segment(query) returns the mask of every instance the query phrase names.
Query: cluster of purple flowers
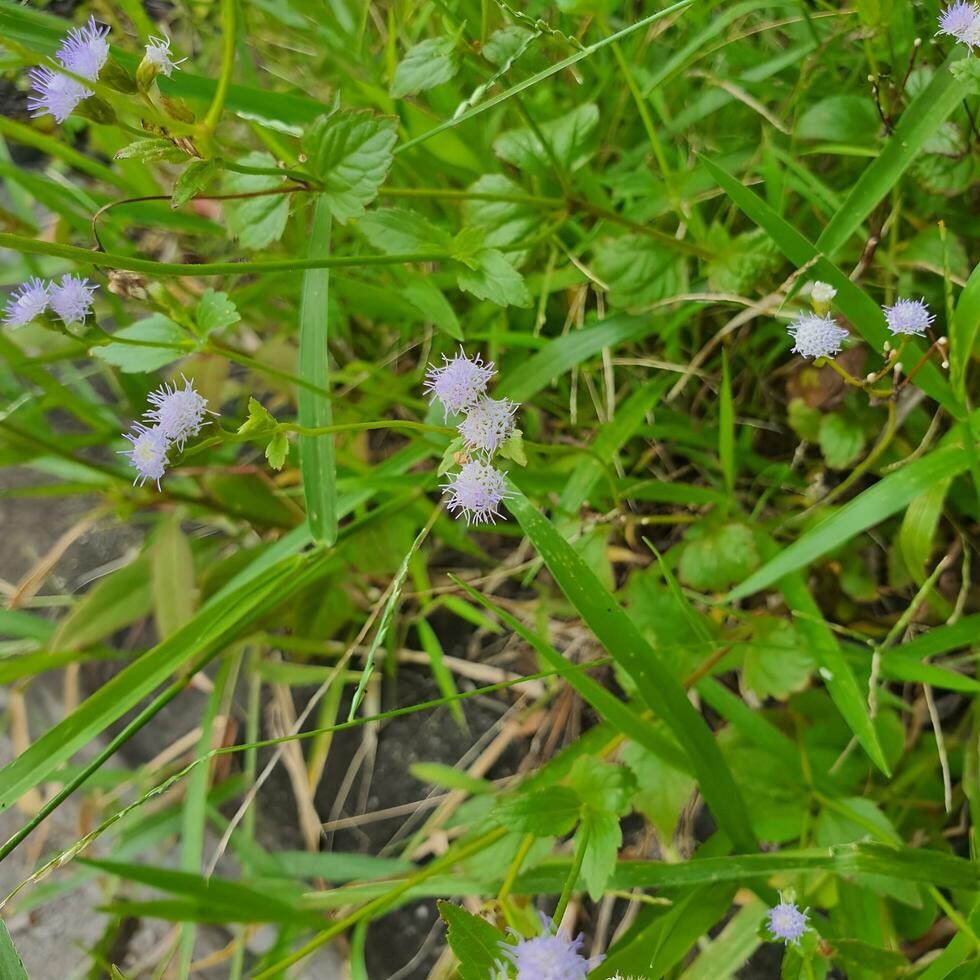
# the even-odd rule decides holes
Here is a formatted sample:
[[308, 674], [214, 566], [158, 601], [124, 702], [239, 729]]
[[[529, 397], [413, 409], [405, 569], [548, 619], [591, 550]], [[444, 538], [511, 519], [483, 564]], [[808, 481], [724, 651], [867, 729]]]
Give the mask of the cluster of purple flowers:
[[98, 287], [82, 277], [66, 274], [57, 282], [51, 280], [47, 281], [33, 277], [15, 290], [4, 313], [3, 321], [6, 326], [13, 327], [24, 326], [37, 318], [50, 307], [66, 326], [83, 322], [92, 308], [93, 294]]
[[945, 9], [939, 19], [939, 29], [937, 33], [949, 36], [966, 45], [972, 54], [974, 48], [980, 47], [980, 10], [976, 3], [963, 0], [957, 0]]
[[[70, 29], [54, 57], [61, 68], [90, 81], [96, 81], [109, 56], [109, 44], [107, 40], [110, 28], [95, 21], [91, 16], [85, 27]], [[47, 66], [37, 66], [29, 74], [35, 94], [28, 101], [28, 107], [34, 116], [49, 114], [59, 123], [63, 122], [82, 101], [95, 93], [79, 81]]]
[[[808, 358], [832, 357], [840, 352], [842, 343], [849, 335], [847, 330], [841, 327], [829, 312], [829, 306], [836, 292], [832, 287], [820, 282], [813, 284], [811, 295], [815, 311], [802, 314], [786, 328], [794, 343], [792, 351]], [[899, 299], [892, 306], [882, 306], [888, 328], [893, 336], [924, 336], [935, 319], [924, 300]]]
[[207, 402], [193, 387], [193, 383], [184, 378], [185, 388], [180, 388], [176, 385], [165, 384], [148, 396], [151, 407], [144, 415], [144, 420], [153, 424], [148, 426], [141, 422], [134, 423], [133, 432], [124, 434], [133, 446], [124, 452], [137, 472], [134, 482], [142, 486], [148, 479], [156, 482], [158, 488], [169, 461], [168, 456], [172, 445], [182, 451], [187, 439], [198, 434], [202, 425], [207, 424], [203, 418], [207, 412]]
[[811, 928], [808, 924], [808, 910], [801, 911], [795, 903], [782, 901], [767, 912], [767, 926], [775, 938], [783, 940], [784, 944], [792, 943], [798, 945], [801, 938]]
[[600, 955], [589, 960], [581, 955], [580, 949], [583, 943], [582, 934], [573, 939], [562, 931], [556, 931], [548, 917], [541, 915], [543, 931], [540, 935], [527, 939], [521, 939], [515, 944], [503, 941], [499, 945], [505, 959], [497, 964], [497, 980], [507, 980], [511, 969], [515, 970], [514, 977], [518, 980], [586, 980], [589, 971], [597, 967], [604, 957]]
[[493, 399], [486, 394], [487, 387], [494, 374], [494, 363], [484, 363], [479, 355], [471, 359], [461, 350], [450, 360], [443, 355], [443, 366], [432, 366], [428, 369], [425, 390], [443, 405], [445, 419], [451, 414], [464, 415], [457, 427], [467, 452], [476, 454], [462, 461], [460, 470], [444, 488], [450, 495], [447, 508], [462, 513], [468, 523], [492, 523], [499, 514], [498, 506], [509, 494], [504, 475], [492, 465], [492, 459], [516, 429], [514, 415], [519, 405], [507, 399]]

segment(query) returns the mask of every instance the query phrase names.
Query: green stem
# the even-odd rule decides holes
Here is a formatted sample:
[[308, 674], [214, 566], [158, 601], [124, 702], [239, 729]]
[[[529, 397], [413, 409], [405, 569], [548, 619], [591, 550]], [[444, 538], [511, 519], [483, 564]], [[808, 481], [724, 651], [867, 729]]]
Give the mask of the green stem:
[[583, 864], [586, 851], [589, 841], [590, 833], [588, 824], [584, 823], [580, 825], [574, 858], [569, 874], [565, 882], [552, 920], [556, 926], [560, 924], [578, 879]]
[[222, 62], [217, 85], [211, 104], [202, 124], [205, 136], [209, 139], [216, 129], [222, 114], [235, 60], [237, 0], [221, 0]]

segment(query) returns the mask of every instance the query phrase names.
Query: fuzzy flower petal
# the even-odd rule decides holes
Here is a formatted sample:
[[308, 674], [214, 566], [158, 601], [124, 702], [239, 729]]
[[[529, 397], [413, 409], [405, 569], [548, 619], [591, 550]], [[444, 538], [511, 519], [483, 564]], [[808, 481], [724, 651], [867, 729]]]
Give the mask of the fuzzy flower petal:
[[33, 116], [51, 115], [59, 124], [68, 118], [80, 102], [94, 93], [77, 81], [60, 74], [47, 67], [40, 66], [32, 69], [29, 74], [34, 94], [28, 97], [27, 106]]
[[487, 385], [494, 373], [494, 363], [484, 364], [479, 354], [470, 360], [461, 349], [450, 362], [443, 354], [444, 366], [430, 366], [427, 372], [425, 391], [441, 402], [444, 408], [446, 419], [450, 413], [459, 413], [476, 403], [485, 392]]
[[482, 396], [476, 403], [467, 410], [467, 414], [458, 426], [458, 431], [469, 449], [484, 452], [492, 456], [512, 434], [515, 425], [514, 412], [519, 408], [517, 404], [505, 398], [498, 400]]
[[911, 335], [924, 336], [926, 330], [931, 324], [935, 318], [929, 311], [924, 300], [917, 300], [899, 299], [892, 307], [883, 307], [889, 329], [893, 335]]
[[11, 296], [10, 302], [4, 314], [4, 322], [6, 326], [16, 327], [26, 325], [38, 317], [47, 308], [49, 301], [48, 285], [40, 279], [33, 277], [18, 288]]
[[451, 511], [460, 511], [465, 518], [468, 524], [492, 523], [499, 514], [497, 509], [502, 501], [510, 495], [503, 474], [491, 465], [478, 459], [463, 465], [451, 482], [442, 488], [451, 495], [446, 507]]
[[849, 335], [847, 330], [839, 327], [830, 315], [820, 316], [808, 313], [802, 315], [788, 327], [788, 334], [796, 341], [792, 351], [811, 358], [826, 357], [839, 353], [842, 343]]
[[[516, 945], [503, 941], [499, 943], [502, 953], [511, 966], [516, 969], [515, 980], [586, 980], [588, 973], [602, 961], [602, 955], [588, 960], [579, 953], [583, 942], [582, 935], [572, 940], [563, 931], [554, 932], [549, 920], [542, 916], [545, 932], [530, 939], [521, 939]], [[508, 964], [502, 961], [498, 966], [500, 978], [506, 978], [508, 974]]]
[[98, 286], [89, 283], [87, 278], [66, 274], [58, 284], [52, 283], [50, 289], [50, 307], [66, 325], [83, 322], [91, 309], [93, 301], [93, 295]]
[[168, 462], [167, 458], [169, 443], [158, 426], [148, 428], [139, 423], [135, 423], [133, 432], [123, 434], [132, 444], [132, 450], [120, 451], [126, 455], [137, 472], [134, 482], [142, 486], [148, 479], [155, 481], [159, 490], [159, 481], [163, 477]]
[[172, 60], [170, 46], [170, 39], [165, 35], [161, 38], [150, 36], [145, 48], [145, 60], [155, 67], [157, 71], [167, 77], [171, 76], [173, 70], [188, 59]]
[[174, 385], [165, 384], [148, 396], [148, 400], [153, 407], [146, 414], [147, 420], [156, 423], [164, 437], [182, 450], [187, 439], [198, 434], [204, 422], [204, 417], [207, 411], [207, 401], [193, 387], [193, 383], [184, 378], [185, 387], [181, 389]]
[[959, 40], [964, 40], [964, 36], [980, 21], [980, 10], [975, 3], [958, 0], [946, 8], [939, 17], [939, 29], [937, 33], [953, 37]]
[[818, 304], [828, 304], [833, 300], [837, 293], [836, 289], [828, 284], [820, 281], [815, 281], [812, 285], [810, 292], [811, 297], [814, 302]]
[[109, 26], [98, 24], [92, 16], [84, 27], [71, 29], [56, 53], [56, 58], [67, 69], [75, 74], [93, 81], [97, 79], [109, 56], [109, 45], [106, 38], [110, 30]]
[[808, 914], [806, 910], [801, 912], [796, 904], [792, 903], [782, 902], [780, 904], [770, 909], [768, 913], [768, 927], [773, 936], [783, 940], [785, 944], [792, 943], [798, 946], [800, 938], [810, 929], [808, 925]]

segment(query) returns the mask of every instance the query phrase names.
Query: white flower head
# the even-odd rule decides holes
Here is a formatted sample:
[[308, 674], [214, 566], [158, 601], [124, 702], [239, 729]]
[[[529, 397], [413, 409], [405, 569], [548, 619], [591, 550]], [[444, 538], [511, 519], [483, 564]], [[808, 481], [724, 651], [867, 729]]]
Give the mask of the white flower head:
[[68, 118], [81, 101], [94, 93], [78, 82], [43, 66], [32, 68], [28, 74], [35, 94], [28, 97], [27, 106], [34, 117], [50, 114], [59, 124]]
[[781, 901], [778, 905], [770, 909], [767, 915], [768, 919], [768, 927], [773, 936], [784, 941], [784, 945], [791, 943], [798, 945], [801, 937], [810, 929], [808, 922], [808, 910], [801, 911], [795, 903]]
[[586, 980], [588, 973], [602, 962], [602, 955], [587, 959], [580, 952], [583, 941], [582, 934], [572, 940], [563, 930], [556, 931], [548, 917], [541, 915], [543, 933], [529, 939], [521, 939], [515, 944], [504, 941], [498, 943], [504, 956], [509, 963], [501, 962], [497, 965], [499, 980], [507, 980], [509, 968], [516, 968], [515, 980]]
[[150, 36], [145, 47], [145, 61], [154, 67], [157, 72], [169, 77], [174, 69], [188, 59], [173, 60], [171, 56], [169, 37], [165, 35], [161, 38]]
[[463, 465], [450, 483], [443, 486], [443, 490], [451, 495], [446, 507], [451, 511], [459, 511], [469, 524], [493, 523], [499, 514], [498, 507], [503, 500], [510, 496], [504, 475], [490, 464], [479, 460], [473, 460]]
[[980, 48], [980, 15], [978, 15], [969, 26], [958, 35], [959, 41], [967, 46], [971, 54], [975, 48]]
[[133, 432], [123, 434], [132, 444], [132, 449], [120, 452], [128, 457], [137, 474], [133, 482], [143, 486], [148, 479], [155, 481], [159, 490], [159, 482], [165, 472], [168, 461], [167, 456], [170, 444], [158, 426], [148, 428], [139, 423], [135, 423]]
[[424, 390], [442, 403], [446, 419], [450, 413], [459, 413], [473, 405], [485, 393], [487, 385], [494, 374], [494, 366], [492, 362], [484, 364], [479, 354], [472, 359], [468, 358], [461, 348], [451, 361], [443, 355], [444, 366], [432, 366], [428, 368]]
[[811, 298], [814, 303], [820, 305], [826, 305], [830, 303], [837, 294], [837, 290], [828, 284], [820, 281], [815, 281], [812, 285], [810, 291]]
[[971, 36], [975, 38], [980, 29], [980, 10], [975, 3], [958, 0], [946, 8], [940, 15], [938, 34], [950, 36], [969, 45], [972, 49], [980, 39], [968, 40]]
[[26, 325], [42, 314], [47, 308], [49, 301], [49, 286], [39, 278], [33, 277], [24, 283], [11, 295], [10, 302], [4, 313], [4, 322], [6, 326], [15, 327]]
[[148, 410], [145, 417], [156, 424], [167, 441], [175, 443], [181, 451], [187, 439], [198, 434], [202, 425], [205, 424], [204, 417], [207, 412], [207, 401], [193, 387], [193, 383], [184, 378], [185, 387], [181, 389], [175, 385], [165, 384], [148, 396], [148, 400], [153, 408]]
[[[49, 114], [60, 124], [68, 117], [81, 101], [93, 95], [93, 91], [80, 82], [66, 76], [46, 66], [37, 66], [28, 73], [34, 92], [27, 102], [28, 108], [34, 116]], [[106, 39], [110, 29], [107, 25], [99, 25], [92, 17], [83, 28], [72, 28], [62, 42], [55, 56], [61, 66], [75, 74], [93, 81], [97, 79], [108, 58], [109, 45]]]
[[789, 335], [796, 341], [792, 351], [808, 358], [829, 357], [840, 352], [842, 342], [849, 336], [848, 331], [838, 326], [832, 316], [807, 313], [802, 315], [787, 328]]
[[893, 306], [881, 308], [885, 314], [888, 328], [893, 335], [909, 335], [924, 336], [927, 329], [936, 317], [930, 314], [924, 299], [920, 300], [899, 299]]
[[468, 449], [484, 452], [492, 456], [511, 435], [515, 427], [514, 414], [519, 405], [505, 398], [498, 400], [482, 396], [474, 405], [467, 409], [467, 413], [457, 428]]
[[93, 302], [93, 295], [98, 286], [90, 283], [87, 278], [66, 274], [59, 283], [52, 283], [50, 287], [50, 305], [52, 309], [66, 325], [83, 322], [91, 309]]

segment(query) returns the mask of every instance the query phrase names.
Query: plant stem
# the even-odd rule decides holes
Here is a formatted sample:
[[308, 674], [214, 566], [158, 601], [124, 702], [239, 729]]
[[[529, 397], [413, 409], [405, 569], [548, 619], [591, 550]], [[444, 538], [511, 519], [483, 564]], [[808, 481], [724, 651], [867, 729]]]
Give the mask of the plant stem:
[[237, 0], [221, 0], [222, 62], [217, 85], [211, 104], [202, 124], [205, 137], [209, 141], [220, 121], [234, 65], [237, 29], [236, 22]]
[[558, 926], [561, 922], [579, 876], [582, 867], [590, 836], [588, 824], [584, 823], [580, 825], [573, 862], [558, 902], [552, 921]]

